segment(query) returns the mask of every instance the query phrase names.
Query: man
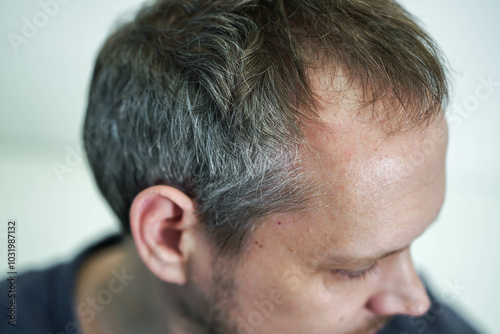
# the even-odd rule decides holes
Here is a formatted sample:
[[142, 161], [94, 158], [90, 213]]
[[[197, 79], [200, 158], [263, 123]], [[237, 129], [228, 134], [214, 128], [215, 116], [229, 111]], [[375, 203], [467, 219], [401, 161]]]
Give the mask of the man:
[[18, 325], [30, 333], [220, 333], [365, 334], [381, 330], [385, 333], [477, 333], [440, 301], [430, 298], [412, 263], [409, 246], [438, 216], [444, 197], [447, 128], [443, 113], [447, 95], [445, 72], [436, 46], [400, 6], [391, 1], [378, 0], [360, 1], [213, 1], [159, 1], [143, 8], [133, 21], [122, 25], [111, 35], [98, 55], [91, 85], [84, 134], [88, 158], [100, 190], [122, 222], [125, 235], [112, 237], [83, 252], [72, 264], [28, 275], [19, 290], [33, 293], [31, 305], [35, 319], [29, 324], [19, 316]]

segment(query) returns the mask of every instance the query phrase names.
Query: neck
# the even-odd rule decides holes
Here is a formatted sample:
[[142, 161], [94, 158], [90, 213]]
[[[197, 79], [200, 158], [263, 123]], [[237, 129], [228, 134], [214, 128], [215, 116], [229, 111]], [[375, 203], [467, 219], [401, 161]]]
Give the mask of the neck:
[[82, 266], [78, 274], [76, 293], [76, 305], [78, 312], [78, 318], [83, 334], [119, 333], [130, 334], [139, 332], [154, 333], [185, 334], [205, 334], [202, 324], [190, 317], [195, 313], [190, 311], [193, 305], [185, 301], [196, 301], [186, 286], [175, 286], [161, 281], [148, 270], [138, 256], [133, 242], [130, 238], [126, 238], [122, 244], [100, 251], [89, 258]]

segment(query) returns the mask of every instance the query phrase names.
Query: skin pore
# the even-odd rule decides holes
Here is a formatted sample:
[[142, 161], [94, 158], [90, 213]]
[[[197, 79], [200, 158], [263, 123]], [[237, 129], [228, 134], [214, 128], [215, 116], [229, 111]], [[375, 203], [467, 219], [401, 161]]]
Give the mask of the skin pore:
[[[135, 200], [131, 210], [131, 225], [137, 254], [124, 257], [117, 255], [88, 262], [80, 276], [77, 295], [80, 302], [107, 282], [104, 276], [97, 283], [87, 278], [93, 273], [132, 262], [131, 272], [139, 277], [96, 316], [84, 333], [105, 333], [119, 325], [122, 333], [134, 332], [129, 322], [142, 323], [153, 333], [165, 327], [164, 333], [251, 333], [366, 334], [378, 329], [396, 314], [421, 315], [430, 307], [430, 301], [412, 263], [409, 246], [437, 218], [444, 196], [447, 127], [444, 118], [438, 117], [422, 128], [389, 136], [376, 124], [355, 119], [347, 98], [345, 104], [334, 102], [325, 83], [317, 82], [315, 88], [322, 101], [322, 117], [332, 127], [310, 124], [303, 129], [311, 148], [303, 152], [302, 166], [312, 172], [321, 189], [312, 206], [300, 212], [274, 214], [261, 219], [250, 238], [248, 247], [235, 264], [213, 257], [213, 248], [200, 229], [191, 199], [176, 189], [166, 186], [157, 186], [144, 190]], [[133, 302], [141, 303], [140, 311], [123, 306]], [[140, 312], [144, 318], [123, 312]], [[135, 247], [131, 241], [125, 249]]]

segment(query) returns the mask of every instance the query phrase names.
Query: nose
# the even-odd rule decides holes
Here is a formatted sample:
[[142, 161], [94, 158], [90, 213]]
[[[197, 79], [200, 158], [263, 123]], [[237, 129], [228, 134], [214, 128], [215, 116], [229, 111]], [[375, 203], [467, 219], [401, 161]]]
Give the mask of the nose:
[[366, 307], [378, 315], [385, 316], [390, 316], [398, 314], [413, 316], [419, 316], [425, 314], [431, 306], [430, 300], [425, 288], [414, 267], [409, 250], [408, 249], [403, 252], [396, 255], [391, 259], [384, 259], [388, 261], [383, 265], [381, 279], [379, 287], [368, 301]]

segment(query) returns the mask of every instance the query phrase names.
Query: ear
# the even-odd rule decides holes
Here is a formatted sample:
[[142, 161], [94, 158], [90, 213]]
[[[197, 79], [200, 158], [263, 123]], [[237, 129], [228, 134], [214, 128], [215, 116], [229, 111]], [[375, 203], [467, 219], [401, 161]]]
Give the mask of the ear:
[[193, 231], [198, 222], [197, 218], [194, 213], [194, 203], [187, 195], [173, 187], [162, 185], [147, 188], [138, 194], [131, 205], [130, 214], [131, 231], [139, 254], [145, 264], [151, 272], [164, 281], [181, 285], [186, 283], [186, 264], [194, 248], [195, 238]]

